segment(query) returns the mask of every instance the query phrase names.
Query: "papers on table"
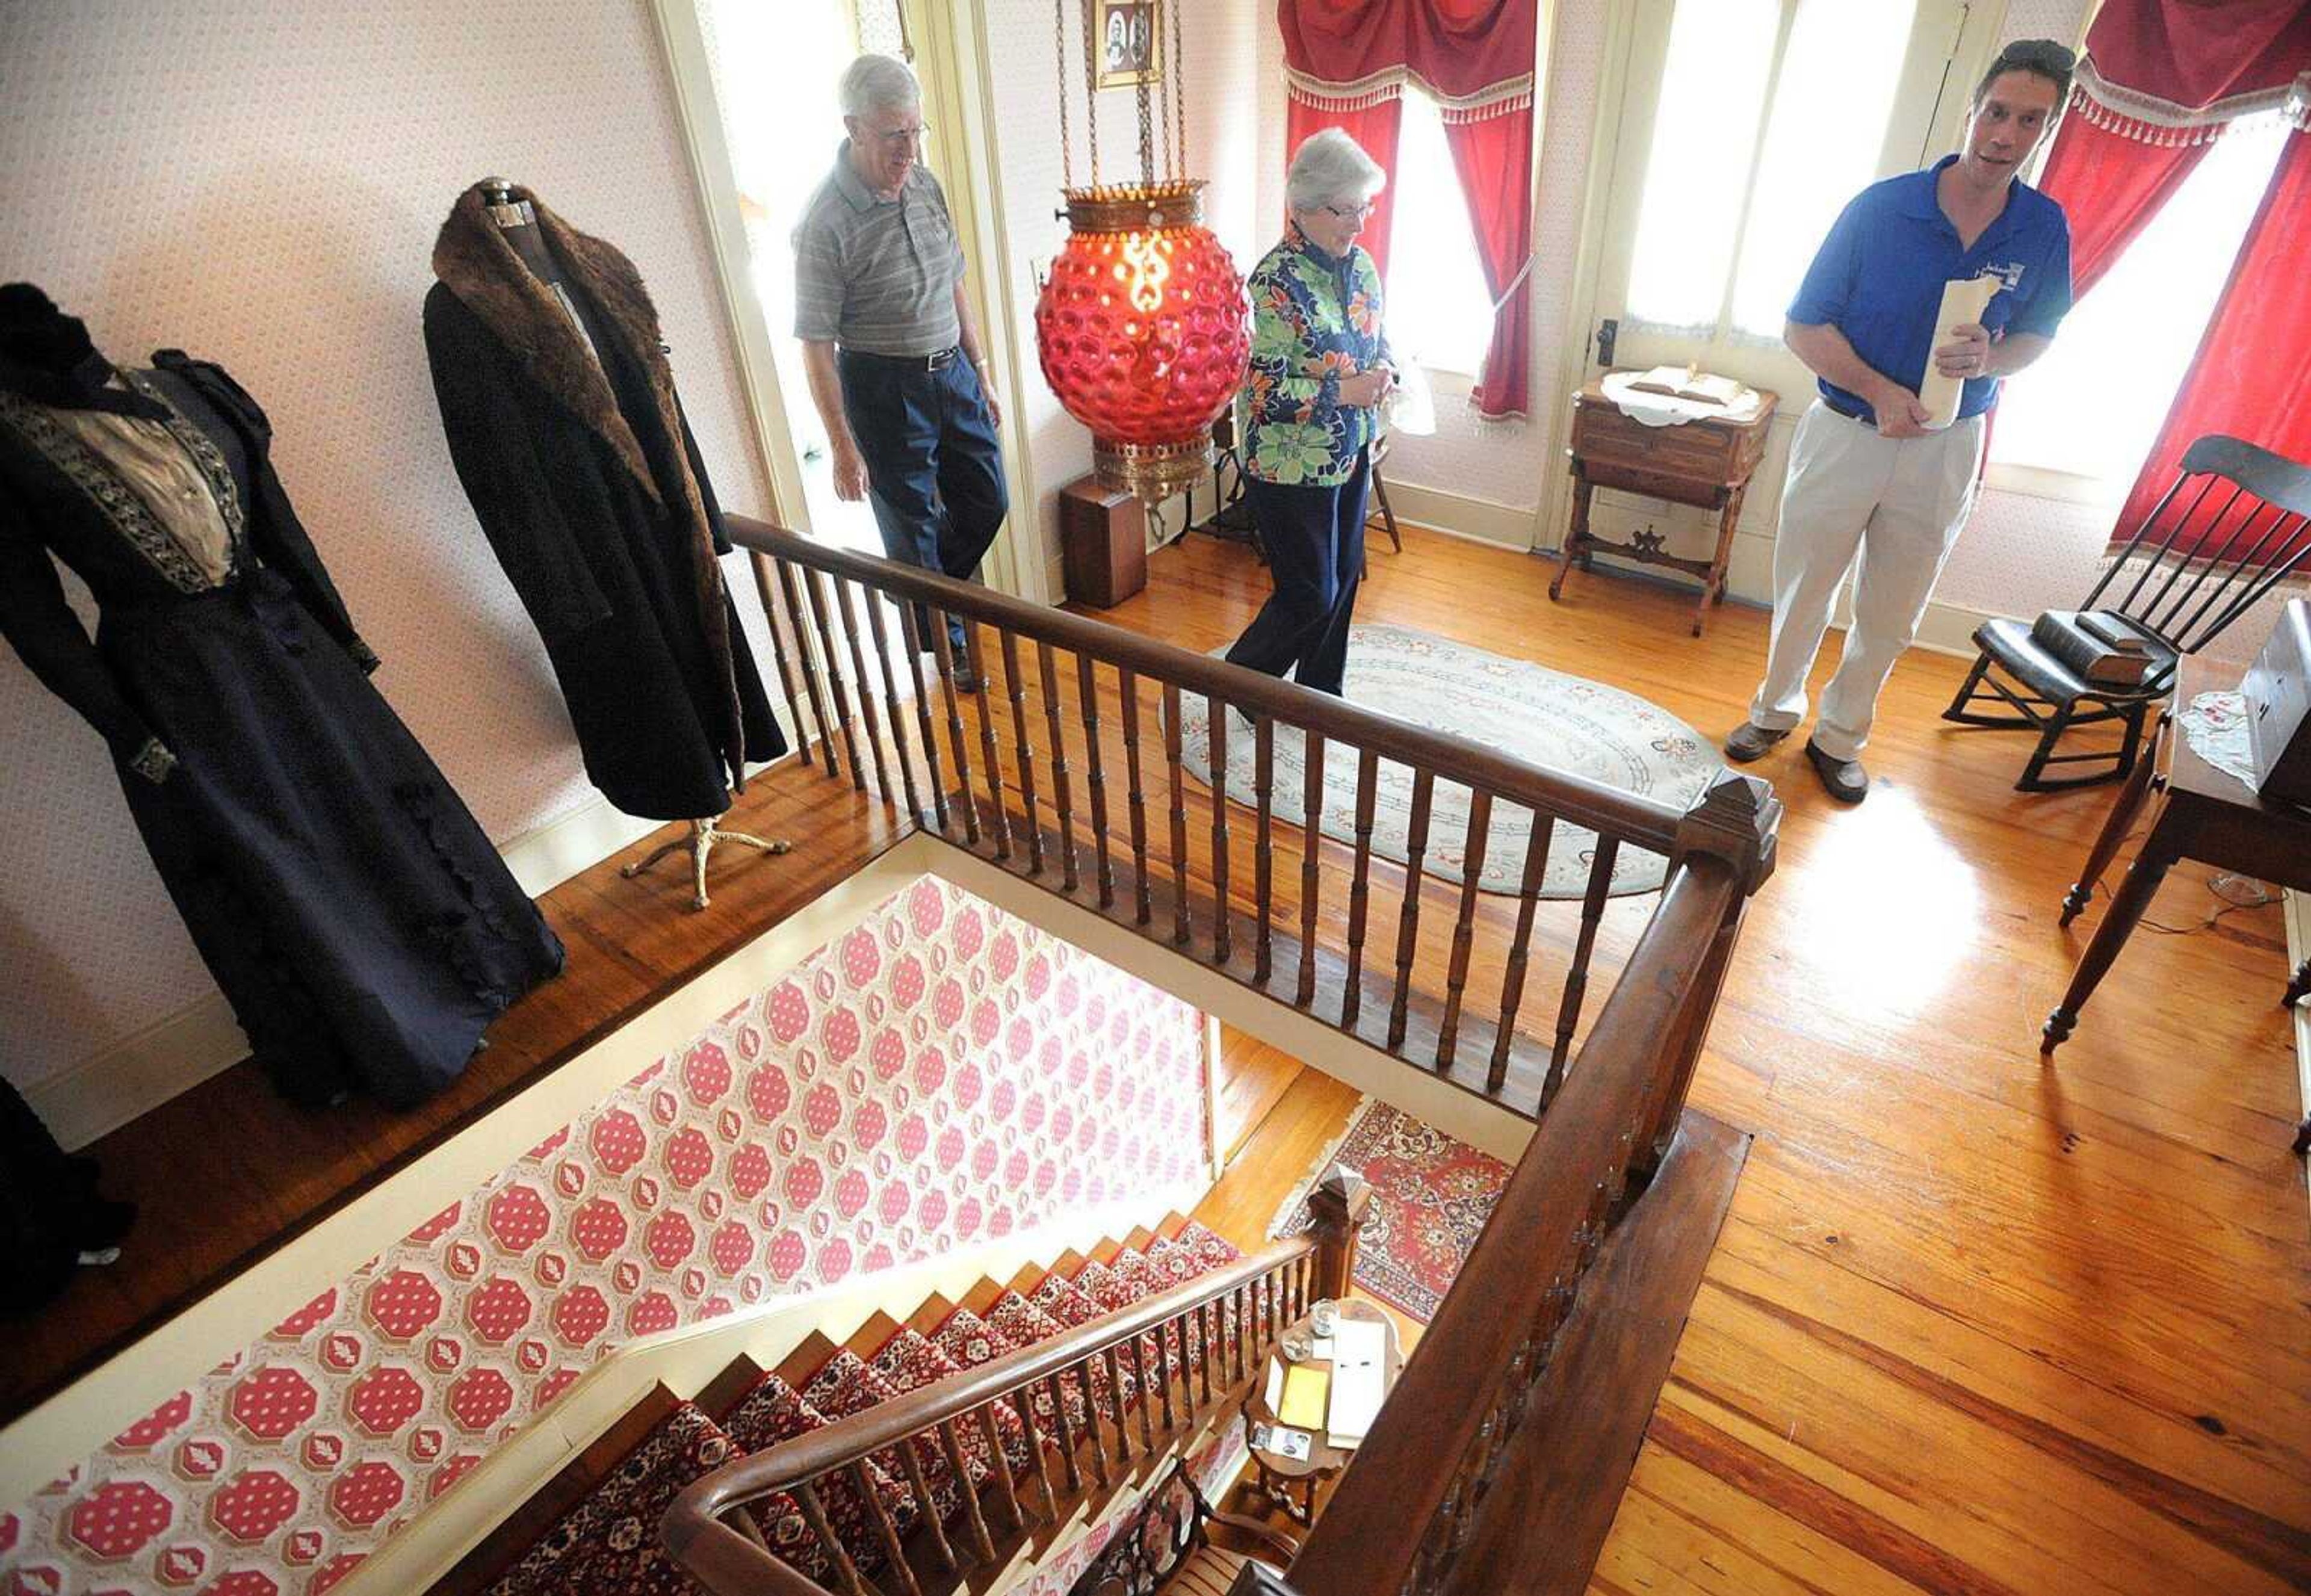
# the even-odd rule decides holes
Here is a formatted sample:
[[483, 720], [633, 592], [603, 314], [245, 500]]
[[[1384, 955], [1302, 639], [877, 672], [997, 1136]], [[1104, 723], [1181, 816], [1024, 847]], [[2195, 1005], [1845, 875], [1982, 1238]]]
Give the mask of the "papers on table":
[[1327, 1400], [1331, 1380], [1327, 1369], [1312, 1364], [1295, 1365], [1286, 1373], [1282, 1401], [1275, 1409], [1280, 1424], [1312, 1430], [1326, 1424]]
[[1327, 1419], [1328, 1439], [1335, 1446], [1351, 1450], [1361, 1442], [1382, 1407], [1384, 1396], [1385, 1327], [1371, 1321], [1343, 1319], [1337, 1327], [1333, 1340], [1330, 1400]]

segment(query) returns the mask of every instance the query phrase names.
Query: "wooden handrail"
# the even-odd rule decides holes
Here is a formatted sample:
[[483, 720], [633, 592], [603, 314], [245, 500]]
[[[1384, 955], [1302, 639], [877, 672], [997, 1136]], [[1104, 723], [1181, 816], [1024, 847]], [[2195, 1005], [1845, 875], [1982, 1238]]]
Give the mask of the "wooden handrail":
[[1547, 812], [1639, 847], [1667, 854], [1676, 843], [1684, 811], [1648, 796], [1612, 788], [1574, 773], [1539, 767], [1454, 734], [1432, 729], [1128, 630], [903, 564], [826, 545], [752, 518], [732, 513], [725, 518], [730, 537], [740, 547], [834, 575], [1071, 651], [1288, 723]]
[[1478, 1241], [1288, 1574], [1293, 1587], [1313, 1596], [1378, 1596], [1432, 1589], [1445, 1569], [1423, 1567], [1436, 1557], [1448, 1500], [1464, 1515], [1477, 1506], [1466, 1462], [1499, 1445], [1547, 1362], [1548, 1347], [1622, 1190], [1661, 1058], [1661, 1045], [1702, 992], [1707, 950], [1742, 901], [1742, 882], [1722, 860], [1705, 856], [1679, 863], [1665, 887], [1662, 901], [1549, 1112], [1542, 1117]]
[[[1312, 1234], [1286, 1239], [1073, 1330], [932, 1382], [810, 1433], [737, 1460], [686, 1487], [663, 1517], [660, 1534], [672, 1556], [712, 1591], [775, 1591], [782, 1596], [824, 1596], [823, 1588], [775, 1559], [751, 1539], [729, 1529], [723, 1516], [749, 1503], [833, 1473], [1051, 1376], [1068, 1371], [1255, 1282], [1269, 1278], [1286, 1266], [1315, 1256], [1318, 1244]], [[1141, 1412], [1156, 1397], [1143, 1389]]]

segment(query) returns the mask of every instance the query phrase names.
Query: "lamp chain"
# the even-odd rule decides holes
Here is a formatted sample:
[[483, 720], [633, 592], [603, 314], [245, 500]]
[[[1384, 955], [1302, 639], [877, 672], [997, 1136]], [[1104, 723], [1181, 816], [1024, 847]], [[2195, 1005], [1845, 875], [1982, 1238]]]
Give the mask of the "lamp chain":
[[1170, 0], [1172, 49], [1169, 65], [1176, 132], [1175, 144], [1178, 159], [1175, 176], [1184, 178], [1189, 170], [1188, 144], [1184, 111], [1184, 57], [1182, 52], [1181, 9], [1184, 0]]
[[1057, 62], [1058, 114], [1063, 171], [1063, 191], [1073, 188], [1071, 142], [1069, 136], [1067, 108], [1068, 90], [1066, 20], [1066, 0], [1053, 0], [1055, 50]]
[[[1151, 118], [1151, 89], [1147, 70], [1138, 73], [1136, 92], [1140, 179], [1143, 187], [1152, 186], [1155, 176], [1155, 140]], [[1151, 39], [1151, 56], [1155, 47]]]
[[1094, 189], [1100, 186], [1098, 140], [1098, 116], [1096, 98], [1096, 58], [1098, 52], [1098, 37], [1095, 26], [1094, 0], [1082, 0], [1085, 45], [1085, 80], [1091, 185]]

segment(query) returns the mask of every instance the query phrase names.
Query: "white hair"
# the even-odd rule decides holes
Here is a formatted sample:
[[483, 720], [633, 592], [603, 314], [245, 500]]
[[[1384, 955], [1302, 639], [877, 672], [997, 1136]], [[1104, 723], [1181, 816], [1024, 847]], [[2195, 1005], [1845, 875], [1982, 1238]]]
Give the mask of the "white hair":
[[1339, 202], [1364, 203], [1378, 194], [1386, 184], [1386, 172], [1343, 130], [1336, 127], [1321, 130], [1304, 141], [1293, 157], [1287, 174], [1287, 204], [1293, 210], [1311, 210]]
[[920, 105], [921, 97], [919, 83], [908, 65], [893, 57], [868, 53], [858, 57], [844, 73], [838, 90], [842, 110], [846, 117], [867, 117], [879, 111], [909, 110]]

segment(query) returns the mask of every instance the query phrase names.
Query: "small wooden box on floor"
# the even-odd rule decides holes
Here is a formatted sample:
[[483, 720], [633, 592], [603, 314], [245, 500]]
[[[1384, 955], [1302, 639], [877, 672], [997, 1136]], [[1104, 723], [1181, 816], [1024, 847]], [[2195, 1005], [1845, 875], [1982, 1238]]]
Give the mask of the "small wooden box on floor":
[[[1763, 456], [1778, 397], [1764, 390], [1757, 414], [1740, 423], [1702, 418], [1676, 426], [1649, 427], [1624, 414], [1603, 392], [1601, 377], [1576, 393], [1569, 458], [1574, 485], [1571, 525], [1549, 591], [1552, 600], [1560, 598], [1566, 576], [1576, 559], [1587, 571], [1596, 552], [1683, 571], [1701, 579], [1704, 587], [1692, 625], [1692, 636], [1700, 637], [1709, 608], [1722, 599], [1731, 543], [1749, 481]], [[1661, 537], [1640, 534], [1635, 544], [1618, 544], [1593, 536], [1588, 530], [1592, 493], [1600, 485], [1719, 511], [1718, 535], [1713, 554], [1705, 562], [1668, 554]]]
[[1113, 607], [1141, 591], [1147, 580], [1146, 515], [1139, 500], [1129, 493], [1110, 489], [1089, 475], [1066, 485], [1060, 493], [1060, 525], [1066, 589], [1069, 600], [1098, 608]]

